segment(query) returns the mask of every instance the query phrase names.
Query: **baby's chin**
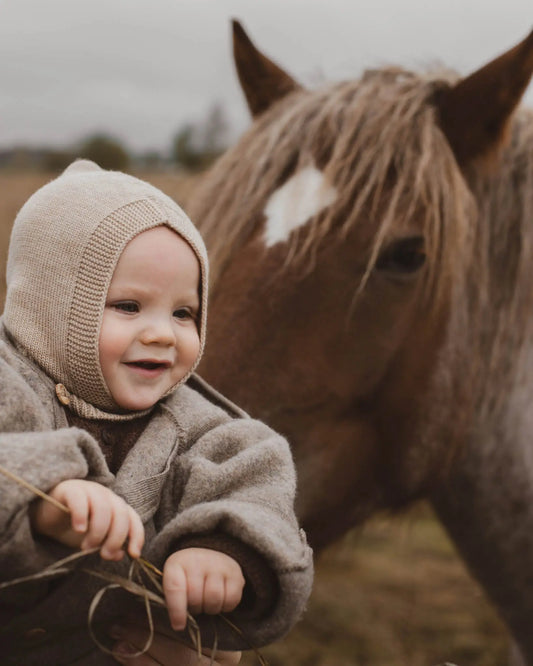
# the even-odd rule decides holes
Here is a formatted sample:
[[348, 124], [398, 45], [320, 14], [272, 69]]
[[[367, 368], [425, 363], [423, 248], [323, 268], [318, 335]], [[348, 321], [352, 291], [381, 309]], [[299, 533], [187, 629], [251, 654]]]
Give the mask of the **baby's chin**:
[[118, 409], [121, 413], [144, 412], [154, 407], [158, 402], [174, 392], [174, 391], [183, 380], [180, 380], [165, 390], [152, 393], [145, 395], [139, 392], [133, 392], [126, 394], [122, 394], [118, 396], [111, 395], [116, 404]]
[[169, 391], [162, 393], [158, 393], [153, 396], [145, 397], [137, 395], [135, 396], [125, 396], [113, 397], [117, 405], [118, 410], [123, 413], [139, 412], [149, 410], [155, 406]]

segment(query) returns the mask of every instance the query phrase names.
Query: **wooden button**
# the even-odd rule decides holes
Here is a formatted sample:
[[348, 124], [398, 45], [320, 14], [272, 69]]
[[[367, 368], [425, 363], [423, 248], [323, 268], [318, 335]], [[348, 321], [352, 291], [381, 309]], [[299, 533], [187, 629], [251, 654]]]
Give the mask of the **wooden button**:
[[56, 395], [60, 403], [66, 406], [70, 404], [70, 400], [68, 392], [63, 384], [60, 383], [55, 386]]

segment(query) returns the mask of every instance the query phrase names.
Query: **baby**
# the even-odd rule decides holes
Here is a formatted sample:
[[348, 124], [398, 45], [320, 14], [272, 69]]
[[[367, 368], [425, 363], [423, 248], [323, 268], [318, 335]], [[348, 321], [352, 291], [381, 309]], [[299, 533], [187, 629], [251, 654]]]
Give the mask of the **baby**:
[[[88, 161], [78, 161], [29, 199], [15, 220], [8, 257], [7, 290], [0, 345], [0, 375], [5, 394], [0, 407], [0, 465], [26, 479], [69, 509], [69, 514], [8, 480], [0, 478], [0, 576], [5, 580], [32, 575], [32, 581], [0, 591], [0, 654], [3, 663], [61, 663], [94, 664], [114, 663], [92, 643], [87, 628], [87, 611], [96, 584], [82, 570], [39, 577], [42, 569], [65, 554], [61, 548], [100, 549], [93, 566], [126, 573], [125, 550], [134, 559], [141, 554], [163, 569], [163, 587], [171, 628], [184, 630], [188, 611], [197, 614], [203, 636], [217, 636], [219, 646], [230, 651], [264, 644], [283, 636], [300, 616], [309, 595], [312, 578], [312, 556], [294, 516], [295, 474], [287, 442], [265, 425], [248, 417], [194, 374], [206, 340], [208, 258], [200, 235], [177, 204], [151, 185], [125, 174], [105, 171]], [[124, 615], [131, 603], [117, 601], [101, 611], [104, 628]], [[216, 616], [223, 611], [240, 627], [245, 641]]]

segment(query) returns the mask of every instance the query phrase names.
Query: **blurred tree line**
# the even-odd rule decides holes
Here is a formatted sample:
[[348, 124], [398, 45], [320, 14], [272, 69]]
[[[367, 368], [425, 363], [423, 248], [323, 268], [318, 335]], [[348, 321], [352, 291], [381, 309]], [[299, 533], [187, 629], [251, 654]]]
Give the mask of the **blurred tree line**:
[[77, 145], [66, 148], [35, 148], [23, 146], [0, 151], [0, 168], [33, 168], [60, 172], [76, 158], [90, 159], [106, 169], [125, 171], [133, 167], [154, 170], [175, 167], [188, 171], [199, 171], [210, 165], [227, 147], [229, 125], [224, 108], [221, 104], [215, 103], [210, 108], [205, 117], [199, 120], [187, 122], [179, 128], [172, 139], [170, 147], [166, 155], [152, 149], [141, 154], [132, 154], [120, 140], [106, 133], [96, 133], [84, 139]]

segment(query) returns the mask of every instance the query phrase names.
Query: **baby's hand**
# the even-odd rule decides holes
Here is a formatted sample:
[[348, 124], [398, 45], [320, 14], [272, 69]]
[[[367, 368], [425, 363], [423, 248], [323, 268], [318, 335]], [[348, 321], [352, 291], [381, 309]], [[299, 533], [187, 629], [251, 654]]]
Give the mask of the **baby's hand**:
[[174, 630], [184, 630], [187, 620], [187, 608], [193, 613], [216, 614], [233, 610], [240, 603], [245, 582], [240, 565], [231, 557], [218, 551], [201, 548], [188, 548], [173, 553], [166, 561], [163, 573], [163, 587], [171, 624]]
[[138, 514], [121, 498], [106, 487], [94, 482], [82, 480], [68, 480], [59, 483], [48, 493], [55, 499], [66, 506], [70, 511], [70, 515], [43, 499], [36, 500], [30, 511], [30, 520], [34, 531], [54, 539], [68, 546], [85, 550], [101, 546], [100, 554], [103, 559], [119, 561], [124, 556], [124, 543], [128, 540], [127, 550], [132, 558], [139, 557], [144, 541], [144, 528]]

